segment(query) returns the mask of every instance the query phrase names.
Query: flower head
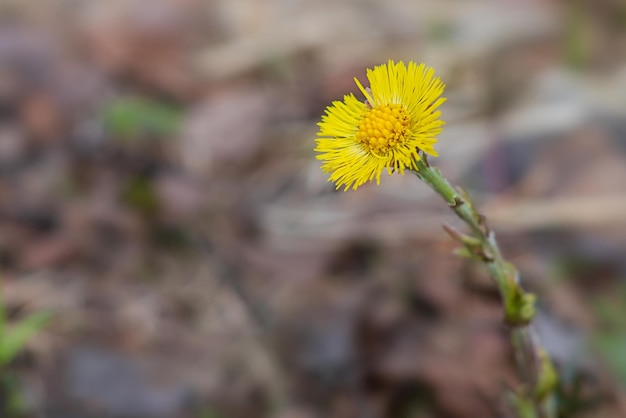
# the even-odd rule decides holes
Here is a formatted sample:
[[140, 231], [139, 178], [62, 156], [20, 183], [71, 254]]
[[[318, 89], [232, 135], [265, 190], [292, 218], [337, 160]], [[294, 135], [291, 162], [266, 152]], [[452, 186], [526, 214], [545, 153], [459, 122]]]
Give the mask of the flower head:
[[366, 71], [370, 86], [366, 88], [355, 78], [356, 84], [367, 100], [361, 103], [353, 94], [345, 95], [343, 101], [334, 101], [326, 110], [319, 125], [316, 151], [320, 153], [317, 158], [323, 161], [322, 169], [330, 174], [329, 181], [333, 181], [338, 188], [342, 187], [355, 189], [374, 178], [379, 185], [382, 172], [386, 169], [390, 176], [394, 170], [403, 174], [405, 169], [417, 171], [416, 162], [420, 160], [420, 152], [437, 156], [434, 146], [445, 122], [439, 119], [441, 113], [437, 109], [446, 99], [441, 97], [445, 86], [430, 67], [423, 64], [390, 61]]

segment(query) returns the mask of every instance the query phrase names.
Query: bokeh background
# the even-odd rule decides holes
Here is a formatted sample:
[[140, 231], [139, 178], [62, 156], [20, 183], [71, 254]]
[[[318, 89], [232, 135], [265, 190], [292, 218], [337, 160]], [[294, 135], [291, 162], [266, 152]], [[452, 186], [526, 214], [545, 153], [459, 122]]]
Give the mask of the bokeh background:
[[364, 186], [357, 192], [336, 192], [319, 168], [313, 150], [317, 122], [326, 105], [355, 89], [353, 76], [364, 80], [365, 69], [391, 59], [414, 60], [433, 66], [447, 85], [443, 117], [448, 123], [440, 139], [438, 165], [453, 182], [468, 188], [499, 237], [504, 252], [521, 270], [525, 286], [539, 296], [538, 332], [563, 374], [559, 397], [564, 417], [626, 417], [626, 3], [621, 0], [353, 0], [349, 1], [259, 0], [2, 0], [0, 7], [0, 259], [4, 308], [14, 323], [34, 312], [50, 312], [54, 318], [1, 373], [13, 375], [3, 392], [18, 392], [28, 416], [52, 418], [347, 418], [508, 417], [502, 394], [515, 384], [515, 372], [497, 293], [482, 268], [451, 255], [455, 245], [441, 230], [442, 222], [460, 226], [442, 202], [412, 175], [386, 177], [380, 186]]

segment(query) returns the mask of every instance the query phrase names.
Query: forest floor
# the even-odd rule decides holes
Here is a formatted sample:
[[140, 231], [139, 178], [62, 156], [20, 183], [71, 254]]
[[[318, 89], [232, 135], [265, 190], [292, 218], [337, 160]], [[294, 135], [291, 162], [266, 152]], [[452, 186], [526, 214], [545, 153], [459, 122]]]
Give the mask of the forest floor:
[[626, 13], [622, 1], [478, 1], [413, 1], [149, 0], [65, 1], [6, 0], [0, 7], [0, 254], [4, 304], [13, 321], [39, 310], [51, 312], [54, 320], [34, 338], [11, 368], [20, 378], [19, 390], [34, 418], [259, 418], [428, 418], [508, 417], [502, 394], [517, 384], [498, 293], [481, 267], [452, 255], [455, 245], [440, 227], [444, 222], [459, 226], [448, 209], [413, 176], [395, 175], [351, 193], [336, 192], [320, 169], [313, 151], [318, 122], [326, 105], [355, 90], [353, 76], [365, 80], [365, 70], [390, 58], [423, 61], [434, 67], [447, 86], [442, 118], [448, 121], [437, 148], [441, 157], [433, 160], [453, 182], [468, 189], [496, 232], [506, 255], [521, 271], [524, 285], [539, 297], [538, 333], [561, 371], [560, 403], [565, 417], [626, 417], [626, 48]]

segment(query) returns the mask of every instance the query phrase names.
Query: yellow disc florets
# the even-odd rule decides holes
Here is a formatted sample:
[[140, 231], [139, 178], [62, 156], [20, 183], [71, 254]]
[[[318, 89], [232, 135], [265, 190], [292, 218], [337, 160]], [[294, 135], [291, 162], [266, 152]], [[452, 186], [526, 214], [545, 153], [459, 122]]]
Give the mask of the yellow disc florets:
[[359, 124], [356, 139], [370, 152], [376, 155], [385, 155], [392, 149], [398, 145], [403, 143], [408, 134], [408, 127], [410, 119], [403, 107], [399, 104], [386, 104], [369, 110]]

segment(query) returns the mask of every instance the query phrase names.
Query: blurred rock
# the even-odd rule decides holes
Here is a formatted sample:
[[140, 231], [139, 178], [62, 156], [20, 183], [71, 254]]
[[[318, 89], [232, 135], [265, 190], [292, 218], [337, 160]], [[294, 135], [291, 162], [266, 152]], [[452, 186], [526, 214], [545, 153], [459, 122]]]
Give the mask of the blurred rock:
[[[77, 347], [69, 353], [66, 375], [67, 384], [66, 389], [68, 399], [82, 406], [87, 411], [95, 411], [113, 418], [157, 418], [162, 417], [167, 418], [182, 415], [192, 400], [192, 394], [189, 388], [170, 382], [165, 385], [149, 381], [141, 366], [131, 359], [110, 351], [85, 347]], [[151, 367], [158, 367], [154, 363]]]
[[272, 114], [272, 105], [271, 98], [262, 88], [250, 86], [247, 88], [240, 88], [214, 95], [191, 110], [187, 121], [183, 123], [183, 132], [181, 140], [181, 154], [184, 167], [192, 173], [197, 174], [214, 174], [216, 170], [240, 166], [255, 157], [264, 144], [266, 131]]
[[591, 357], [588, 351], [587, 342], [581, 329], [579, 329], [574, 325], [567, 325], [561, 322], [556, 318], [545, 312], [539, 311], [534, 323], [535, 328], [542, 344], [556, 363], [570, 367], [575, 367], [580, 368], [589, 366]]

